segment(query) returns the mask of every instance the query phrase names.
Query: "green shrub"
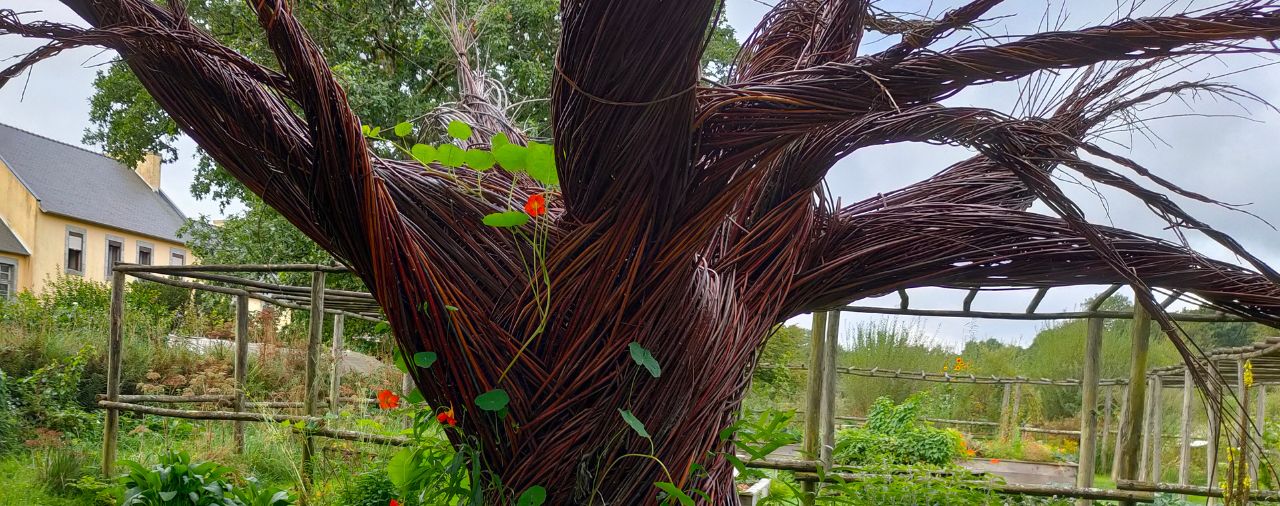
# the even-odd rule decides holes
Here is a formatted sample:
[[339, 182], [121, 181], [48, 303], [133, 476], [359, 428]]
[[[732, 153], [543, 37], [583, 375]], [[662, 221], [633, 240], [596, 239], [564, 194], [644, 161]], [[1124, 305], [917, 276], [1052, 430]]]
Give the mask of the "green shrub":
[[395, 487], [385, 471], [379, 470], [356, 475], [351, 481], [344, 484], [339, 496], [339, 504], [347, 506], [385, 506], [395, 497]]
[[261, 485], [251, 478], [237, 486], [229, 480], [231, 469], [212, 462], [192, 463], [188, 454], [184, 452], [171, 452], [161, 456], [159, 463], [149, 468], [132, 461], [120, 461], [129, 472], [119, 479], [123, 488], [119, 496], [121, 506], [288, 506], [294, 504], [295, 498], [291, 493], [280, 489]]
[[838, 463], [849, 465], [882, 464], [927, 464], [946, 467], [963, 454], [963, 439], [959, 432], [949, 429], [938, 429], [919, 421], [923, 393], [917, 393], [901, 404], [896, 406], [888, 397], [877, 398], [863, 427], [843, 430], [838, 433], [833, 456]]
[[84, 410], [79, 403], [80, 385], [86, 363], [92, 355], [92, 349], [86, 345], [75, 355], [64, 360], [57, 360], [35, 371], [29, 376], [18, 381], [18, 411], [25, 418], [38, 427], [43, 427], [62, 432], [79, 433], [93, 426], [97, 418]]
[[24, 425], [18, 416], [15, 403], [10, 390], [10, 379], [4, 371], [0, 369], [0, 454], [13, 450], [23, 441], [21, 435], [24, 431]]

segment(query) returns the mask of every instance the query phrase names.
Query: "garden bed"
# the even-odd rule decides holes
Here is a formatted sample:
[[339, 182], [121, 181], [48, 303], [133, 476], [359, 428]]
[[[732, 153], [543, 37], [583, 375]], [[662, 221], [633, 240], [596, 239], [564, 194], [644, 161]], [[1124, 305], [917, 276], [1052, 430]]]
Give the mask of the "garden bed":
[[1043, 485], [1075, 486], [1078, 467], [1075, 463], [1054, 463], [996, 459], [969, 459], [958, 462], [961, 466], [975, 473], [986, 473], [1002, 477], [1009, 483]]

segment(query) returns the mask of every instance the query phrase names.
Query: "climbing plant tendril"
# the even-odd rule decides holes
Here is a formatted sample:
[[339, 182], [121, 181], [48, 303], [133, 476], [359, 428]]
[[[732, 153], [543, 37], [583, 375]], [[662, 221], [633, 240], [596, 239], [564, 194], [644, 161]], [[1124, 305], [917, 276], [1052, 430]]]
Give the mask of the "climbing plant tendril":
[[[865, 0], [780, 0], [753, 31], [722, 84], [700, 79], [700, 58], [721, 4], [716, 0], [563, 0], [560, 11], [562, 27], [551, 91], [551, 143], [536, 143], [492, 104], [490, 83], [469, 62], [466, 30], [454, 33], [459, 99], [449, 112], [451, 142], [432, 145], [399, 141], [416, 125], [361, 126], [320, 51], [282, 0], [247, 1], [276, 60], [260, 63], [233, 52], [189, 21], [180, 1], [61, 0], [86, 19], [87, 28], [39, 21], [39, 15], [0, 10], [0, 32], [49, 42], [0, 72], [0, 85], [65, 49], [92, 44], [114, 49], [175, 123], [233, 176], [360, 276], [384, 309], [405, 358], [434, 352], [430, 367], [409, 368], [427, 404], [450, 408], [448, 436], [473, 464], [471, 478], [556, 504], [654, 504], [663, 497], [722, 505], [735, 504], [730, 439], [719, 435], [733, 424], [762, 343], [774, 325], [798, 314], [910, 287], [1048, 287], [1077, 284], [1129, 284], [1185, 358], [1198, 353], [1147, 294], [1154, 287], [1187, 292], [1214, 308], [1274, 326], [1280, 324], [1280, 275], [1229, 237], [1193, 217], [1169, 197], [1215, 202], [1095, 143], [1096, 135], [1127, 123], [1126, 110], [1174, 95], [1205, 92], [1249, 101], [1247, 92], [1212, 83], [1163, 84], [1155, 79], [1208, 56], [1278, 52], [1271, 42], [1280, 37], [1280, 1], [1242, 0], [1177, 16], [1164, 15], [1012, 38], [972, 38], [949, 48], [939, 44], [988, 15], [1000, 0], [972, 0], [934, 19], [892, 19]], [[840, 207], [823, 190], [822, 181], [837, 160], [866, 147], [903, 141], [971, 147], [976, 155], [912, 186]], [[1180, 244], [1091, 223], [1053, 180], [1060, 173], [1111, 187], [1143, 203], [1178, 231], [1195, 230], [1237, 255], [1248, 267], [1211, 260]], [[1019, 116], [942, 102], [969, 87], [1052, 76], [1075, 79], [1028, 103]], [[860, 41], [869, 30], [898, 41], [881, 52], [864, 52]], [[377, 157], [369, 140], [400, 143], [396, 157]], [[1027, 212], [1033, 200], [1045, 204], [1056, 217]], [[497, 503], [515, 496], [479, 484]], [[1197, 369], [1200, 384], [1221, 380]]]

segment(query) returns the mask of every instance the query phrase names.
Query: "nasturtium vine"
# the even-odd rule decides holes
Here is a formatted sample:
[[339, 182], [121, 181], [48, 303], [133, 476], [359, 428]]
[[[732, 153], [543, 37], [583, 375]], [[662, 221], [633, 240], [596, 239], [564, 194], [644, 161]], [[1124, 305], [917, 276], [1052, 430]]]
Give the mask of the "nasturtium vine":
[[437, 354], [429, 351], [422, 352], [414, 353], [413, 358], [414, 364], [421, 368], [430, 368], [437, 360]]
[[661, 376], [661, 369], [660, 365], [650, 351], [636, 342], [633, 342], [628, 345], [630, 355], [634, 362], [646, 369], [652, 377], [657, 378]]
[[482, 410], [496, 412], [505, 408], [509, 402], [509, 397], [506, 391], [502, 389], [494, 389], [479, 395], [475, 400], [476, 406]]

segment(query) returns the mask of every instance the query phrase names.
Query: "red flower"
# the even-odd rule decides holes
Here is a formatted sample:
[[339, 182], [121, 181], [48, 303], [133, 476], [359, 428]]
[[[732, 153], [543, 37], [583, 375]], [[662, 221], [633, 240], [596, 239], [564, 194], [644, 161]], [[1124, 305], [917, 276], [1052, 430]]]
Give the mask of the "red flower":
[[401, 506], [401, 504], [394, 498], [390, 500], [389, 506]]
[[445, 425], [454, 426], [457, 424], [453, 409], [451, 408], [444, 412], [438, 413], [437, 418], [438, 422]]
[[380, 408], [386, 410], [398, 407], [399, 401], [399, 397], [391, 391], [383, 389], [377, 395]]
[[535, 194], [530, 196], [524, 207], [525, 212], [532, 217], [537, 217], [546, 213], [546, 206], [545, 197], [540, 194]]

